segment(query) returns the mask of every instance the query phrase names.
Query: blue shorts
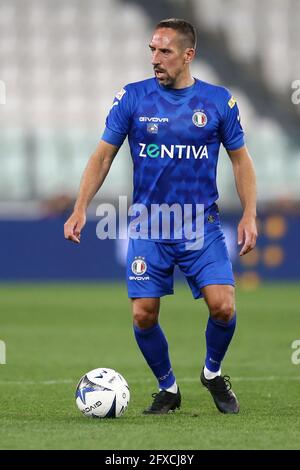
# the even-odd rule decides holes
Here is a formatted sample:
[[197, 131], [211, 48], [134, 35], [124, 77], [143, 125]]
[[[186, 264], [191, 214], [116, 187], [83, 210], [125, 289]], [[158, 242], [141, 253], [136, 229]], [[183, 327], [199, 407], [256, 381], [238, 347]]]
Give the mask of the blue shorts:
[[234, 280], [231, 263], [225, 242], [224, 235], [218, 222], [206, 230], [202, 249], [194, 250], [186, 249], [186, 242], [157, 242], [152, 240], [136, 239], [129, 239], [127, 259], [127, 285], [129, 298], [156, 298], [174, 293], [173, 287], [174, 281], [174, 266], [178, 266], [186, 278], [195, 299], [203, 297], [201, 290], [204, 286], [215, 284], [234, 285]]

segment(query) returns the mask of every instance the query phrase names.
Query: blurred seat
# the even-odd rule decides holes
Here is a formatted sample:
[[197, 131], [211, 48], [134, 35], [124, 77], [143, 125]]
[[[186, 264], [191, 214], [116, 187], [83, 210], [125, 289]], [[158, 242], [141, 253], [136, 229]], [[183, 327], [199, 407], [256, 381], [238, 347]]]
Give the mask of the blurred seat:
[[287, 93], [293, 80], [300, 75], [299, 47], [300, 33], [299, 23], [300, 17], [300, 3], [296, 0], [254, 0], [250, 1], [230, 0], [226, 2], [219, 0], [193, 0], [197, 20], [200, 26], [210, 33], [217, 33], [222, 32], [232, 53], [239, 61], [259, 63], [262, 69], [267, 85], [272, 88], [275, 92], [283, 95]]

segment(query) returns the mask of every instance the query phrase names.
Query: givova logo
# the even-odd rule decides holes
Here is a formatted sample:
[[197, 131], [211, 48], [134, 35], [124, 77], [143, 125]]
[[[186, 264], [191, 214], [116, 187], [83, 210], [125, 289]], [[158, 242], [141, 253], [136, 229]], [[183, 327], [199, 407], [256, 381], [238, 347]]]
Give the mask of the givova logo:
[[206, 145], [201, 146], [197, 147], [188, 145], [174, 145], [166, 146], [168, 145], [149, 144], [139, 143], [140, 148], [141, 147], [140, 151], [139, 156], [144, 158], [148, 157], [153, 158], [162, 158], [166, 157], [173, 158], [175, 157], [179, 159], [185, 158], [188, 159], [192, 158], [196, 159], [200, 159], [204, 158], [208, 159], [208, 150]]

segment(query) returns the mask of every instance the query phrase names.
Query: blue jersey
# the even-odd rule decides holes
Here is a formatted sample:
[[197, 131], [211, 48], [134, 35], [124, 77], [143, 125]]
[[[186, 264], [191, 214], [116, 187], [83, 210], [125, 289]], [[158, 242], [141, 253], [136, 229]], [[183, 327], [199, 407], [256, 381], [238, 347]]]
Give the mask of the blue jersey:
[[210, 84], [196, 79], [192, 86], [182, 89], [169, 89], [159, 84], [156, 77], [125, 86], [116, 96], [106, 121], [106, 126], [102, 139], [111, 144], [118, 146], [128, 137], [134, 168], [133, 204], [142, 204], [150, 209], [151, 205], [178, 204], [183, 208], [185, 204], [203, 204], [205, 209], [210, 208], [218, 198], [216, 182], [216, 174], [219, 150], [221, 142], [227, 150], [234, 150], [244, 146], [244, 134], [241, 126], [238, 107], [235, 100], [226, 88]]

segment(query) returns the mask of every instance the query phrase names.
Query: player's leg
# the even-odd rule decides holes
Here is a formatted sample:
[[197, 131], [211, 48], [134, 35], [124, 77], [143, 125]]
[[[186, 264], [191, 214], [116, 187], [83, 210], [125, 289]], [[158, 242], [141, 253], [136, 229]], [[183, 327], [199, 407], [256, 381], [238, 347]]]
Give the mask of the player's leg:
[[146, 413], [159, 414], [166, 413], [180, 406], [181, 399], [169, 358], [168, 345], [166, 338], [158, 322], [160, 303], [160, 296], [173, 294], [173, 278], [174, 262], [171, 249], [162, 244], [149, 241], [129, 239], [127, 266], [127, 277], [128, 295], [132, 300], [134, 334], [139, 348], [157, 380], [160, 391], [156, 395], [152, 404]]
[[230, 386], [228, 380], [221, 376], [221, 364], [234, 332], [236, 319], [234, 311], [234, 281], [231, 264], [225, 242], [224, 236], [220, 228], [216, 213], [212, 223], [206, 227], [203, 247], [199, 250], [185, 250], [183, 246], [179, 246], [178, 261], [179, 266], [185, 275], [192, 291], [194, 298], [205, 297], [210, 310], [206, 333], [207, 351], [205, 367], [201, 374], [201, 381], [211, 392], [219, 410], [226, 413], [237, 413], [239, 407], [233, 392], [227, 390]]
[[219, 411], [226, 413], [239, 413], [239, 404], [235, 395], [231, 388], [228, 376], [221, 376], [221, 364], [233, 336], [236, 324], [235, 302], [234, 295], [234, 287], [231, 285], [208, 285], [202, 288], [202, 293], [207, 304], [210, 313], [206, 330], [206, 352], [205, 365], [201, 373], [201, 382], [210, 392]]
[[211, 379], [221, 374], [221, 364], [232, 338], [235, 330], [236, 323], [234, 287], [230, 285], [207, 285], [201, 289], [205, 300], [209, 310], [209, 317], [206, 330], [206, 346], [207, 346], [204, 372], [206, 379]]
[[158, 382], [159, 389], [175, 393], [177, 392], [177, 387], [175, 377], [171, 365], [169, 357], [168, 344], [165, 335], [158, 322], [160, 303], [160, 298], [137, 298], [132, 300], [134, 332], [137, 343], [144, 357], [156, 378]]
[[143, 412], [146, 414], [163, 414], [180, 407], [180, 394], [172, 368], [169, 356], [168, 345], [166, 338], [158, 322], [160, 303], [160, 298], [134, 298], [132, 302], [134, 332], [137, 343], [142, 353], [158, 382], [160, 392], [154, 396], [154, 400], [152, 404], [148, 409]]

